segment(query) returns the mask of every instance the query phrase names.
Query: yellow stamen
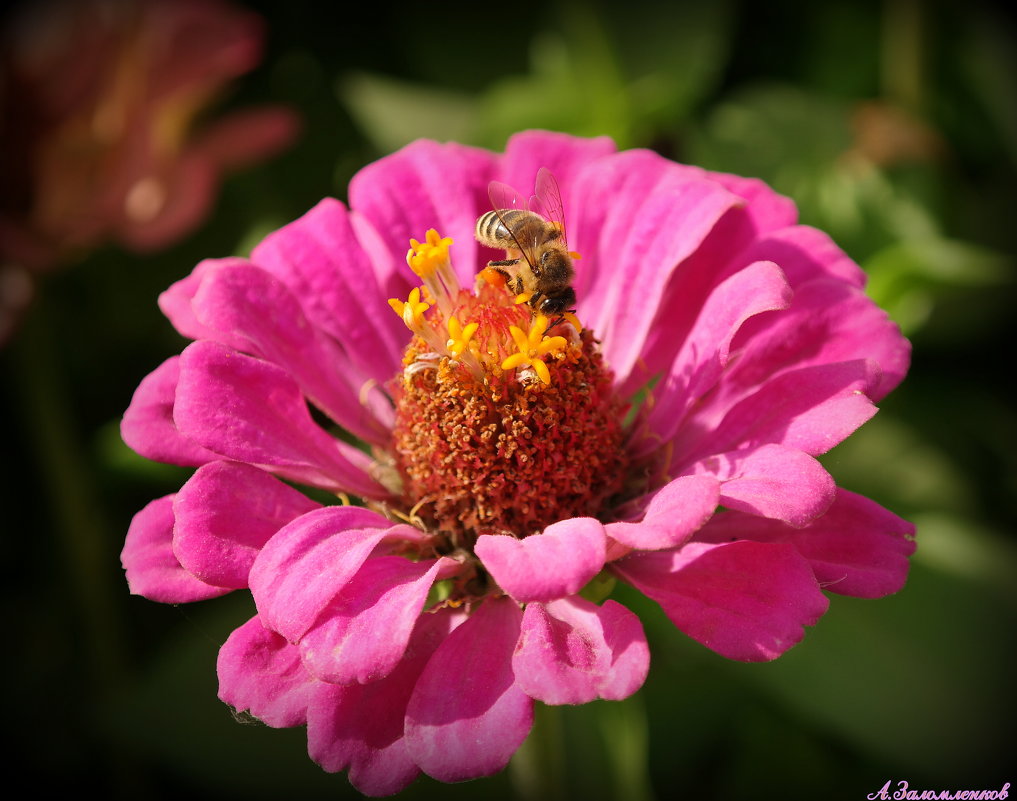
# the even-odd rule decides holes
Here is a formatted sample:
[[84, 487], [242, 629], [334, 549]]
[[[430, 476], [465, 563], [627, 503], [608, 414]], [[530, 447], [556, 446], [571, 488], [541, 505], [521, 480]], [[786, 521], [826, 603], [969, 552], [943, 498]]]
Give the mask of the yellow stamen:
[[396, 313], [402, 317], [404, 322], [409, 329], [416, 332], [421, 328], [423, 321], [422, 315], [430, 308], [430, 304], [420, 301], [420, 288], [412, 289], [406, 302], [393, 298], [388, 300], [389, 304]]
[[449, 247], [453, 244], [453, 240], [448, 237], [442, 238], [435, 229], [429, 229], [426, 234], [425, 241], [421, 243], [414, 239], [410, 240], [411, 247], [407, 254], [407, 263], [418, 276], [427, 279], [434, 275], [449, 259]]
[[463, 328], [455, 316], [448, 319], [448, 329], [450, 336], [446, 346], [450, 354], [456, 357], [460, 356], [467, 348], [471, 339], [478, 328], [478, 323], [472, 322]]
[[567, 346], [567, 339], [561, 336], [545, 337], [544, 334], [549, 324], [548, 318], [541, 314], [536, 317], [527, 334], [515, 326], [510, 326], [509, 331], [519, 350], [505, 359], [501, 365], [503, 370], [529, 366], [534, 370], [544, 385], [550, 384], [550, 373], [542, 357], [558, 353]]
[[528, 302], [533, 296], [533, 292], [527, 292], [525, 293], [521, 293], [516, 296], [514, 300], [514, 304], [520, 304]]
[[583, 331], [583, 327], [578, 318], [573, 312], [564, 312], [563, 315], [564, 319], [574, 327], [577, 333], [581, 333]]

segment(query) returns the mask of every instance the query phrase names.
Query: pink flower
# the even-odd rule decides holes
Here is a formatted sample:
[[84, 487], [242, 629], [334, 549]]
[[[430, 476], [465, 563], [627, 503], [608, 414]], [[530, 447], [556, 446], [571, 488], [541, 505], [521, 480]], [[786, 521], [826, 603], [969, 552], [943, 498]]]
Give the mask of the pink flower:
[[261, 56], [262, 23], [258, 16], [216, 0], [79, 0], [75, 2], [27, 2], [3, 33], [4, 46], [0, 59], [0, 182], [5, 187], [0, 212], [0, 340], [28, 299], [27, 274], [56, 267], [111, 239], [140, 252], [164, 247], [193, 230], [207, 217], [222, 173], [263, 159], [289, 144], [297, 132], [297, 118], [288, 108], [269, 106], [237, 111], [199, 126], [196, 121], [232, 80], [254, 68]]
[[[161, 308], [191, 344], [143, 380], [122, 422], [124, 441], [148, 458], [199, 468], [177, 494], [156, 500], [135, 516], [122, 557], [132, 591], [163, 602], [191, 601], [249, 587], [258, 613], [227, 640], [219, 656], [220, 698], [274, 726], [307, 725], [310, 756], [328, 771], [347, 770], [355, 787], [372, 796], [397, 792], [422, 771], [442, 781], [459, 781], [500, 771], [530, 731], [534, 699], [552, 705], [625, 698], [640, 687], [648, 671], [648, 649], [638, 617], [599, 590], [620, 578], [658, 602], [679, 630], [726, 658], [770, 661], [798, 642], [828, 607], [823, 590], [875, 598], [902, 588], [914, 527], [864, 497], [839, 489], [816, 459], [876, 413], [875, 403], [901, 381], [909, 361], [909, 343], [863, 292], [864, 274], [824, 234], [797, 224], [795, 207], [758, 181], [713, 174], [639, 150], [617, 153], [611, 141], [531, 131], [511, 138], [505, 154], [421, 140], [359, 172], [350, 186], [350, 207], [329, 199], [263, 241], [249, 257], [207, 260], [160, 297]], [[558, 177], [576, 262], [577, 313], [556, 321], [535, 313], [481, 267], [501, 256], [473, 239], [491, 179], [529, 190], [542, 165]], [[293, 487], [294, 482], [334, 492], [345, 504], [320, 506]]]

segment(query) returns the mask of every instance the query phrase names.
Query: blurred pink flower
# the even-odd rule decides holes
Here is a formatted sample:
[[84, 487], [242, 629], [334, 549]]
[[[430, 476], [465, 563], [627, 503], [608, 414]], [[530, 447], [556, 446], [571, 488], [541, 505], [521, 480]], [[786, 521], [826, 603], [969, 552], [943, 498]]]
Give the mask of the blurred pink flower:
[[[208, 215], [222, 171], [259, 161], [291, 143], [298, 121], [289, 108], [266, 106], [230, 113], [220, 119], [197, 124], [197, 119], [233, 79], [252, 69], [261, 57], [262, 21], [251, 13], [216, 0], [82, 0], [78, 2], [24, 3], [5, 25], [0, 63], [0, 149], [0, 182], [4, 187], [0, 219], [0, 259], [14, 275], [49, 269], [74, 258], [109, 239], [139, 252], [164, 247], [199, 225]], [[12, 290], [6, 294], [13, 301], [16, 278], [0, 276]]]
[[[616, 152], [612, 141], [530, 131], [511, 138], [505, 154], [421, 140], [363, 169], [350, 184], [350, 208], [328, 199], [257, 246], [249, 258], [207, 260], [162, 295], [159, 304], [181, 334], [195, 341], [143, 380], [122, 422], [123, 439], [144, 457], [199, 468], [178, 493], [154, 501], [134, 517], [122, 556], [131, 591], [173, 604], [250, 588], [258, 614], [229, 637], [219, 656], [220, 698], [276, 727], [307, 725], [310, 756], [328, 771], [348, 770], [352, 784], [368, 795], [394, 794], [422, 771], [444, 782], [488, 775], [502, 769], [530, 731], [534, 699], [552, 705], [625, 698], [640, 687], [648, 670], [648, 647], [637, 616], [605, 595], [618, 578], [657, 601], [679, 630], [728, 659], [770, 661], [798, 642], [828, 607], [823, 590], [873, 599], [901, 589], [914, 546], [912, 526], [864, 497], [841, 490], [816, 459], [869, 419], [907, 370], [910, 345], [864, 293], [862, 271], [821, 232], [797, 224], [794, 205], [759, 182], [676, 164], [646, 150]], [[581, 252], [575, 283], [578, 318], [550, 322], [476, 274], [495, 254], [473, 240], [491, 179], [529, 189], [540, 166], [550, 167], [562, 188], [570, 247]], [[318, 505], [292, 483], [360, 496], [367, 506]], [[336, 425], [366, 444], [362, 449], [336, 433]]]

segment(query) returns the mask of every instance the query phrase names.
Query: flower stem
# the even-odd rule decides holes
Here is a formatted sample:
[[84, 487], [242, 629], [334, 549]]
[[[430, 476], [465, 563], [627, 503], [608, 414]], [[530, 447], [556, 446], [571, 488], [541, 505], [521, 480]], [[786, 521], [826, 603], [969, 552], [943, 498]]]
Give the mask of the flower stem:
[[642, 694], [638, 693], [621, 702], [603, 703], [599, 705], [598, 723], [606, 746], [605, 751], [610, 764], [615, 793], [614, 797], [628, 801], [654, 801], [654, 795], [649, 777], [648, 764], [649, 734], [645, 708]]
[[562, 715], [561, 709], [536, 702], [534, 726], [529, 736], [513, 757], [509, 765], [509, 775], [518, 797], [524, 801], [563, 801], [567, 797], [565, 781], [565, 754]]

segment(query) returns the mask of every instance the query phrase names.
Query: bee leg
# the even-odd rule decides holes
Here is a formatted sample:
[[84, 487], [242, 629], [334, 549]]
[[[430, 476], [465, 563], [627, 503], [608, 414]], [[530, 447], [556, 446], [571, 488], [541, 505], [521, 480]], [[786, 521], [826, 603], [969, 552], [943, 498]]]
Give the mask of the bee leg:
[[575, 309], [569, 309], [564, 312], [559, 314], [555, 318], [548, 326], [546, 330], [549, 331], [557, 325], [562, 322], [566, 319], [565, 314], [575, 314]]
[[[502, 267], [510, 267], [518, 265], [521, 260], [517, 258], [515, 259], [511, 259], [492, 261], [488, 262], [488, 267], [495, 269]], [[502, 272], [504, 271], [498, 270]]]

